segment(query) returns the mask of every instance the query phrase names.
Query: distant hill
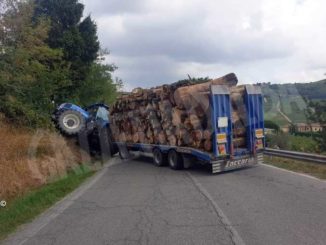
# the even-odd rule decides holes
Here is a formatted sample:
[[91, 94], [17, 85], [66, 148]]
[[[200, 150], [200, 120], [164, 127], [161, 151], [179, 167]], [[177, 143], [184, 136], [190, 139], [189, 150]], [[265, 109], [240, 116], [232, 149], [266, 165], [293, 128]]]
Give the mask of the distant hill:
[[309, 99], [314, 100], [326, 100], [326, 79], [317, 82], [305, 83], [298, 83], [294, 84], [300, 94], [301, 95]]
[[307, 107], [306, 103], [305, 98], [315, 101], [326, 100], [326, 80], [321, 80], [321, 81], [306, 83], [282, 84], [275, 84], [265, 83], [261, 84], [264, 96], [264, 101], [265, 119], [274, 121], [281, 126], [289, 124], [287, 117], [294, 123], [303, 122], [307, 122], [306, 117], [304, 111]]

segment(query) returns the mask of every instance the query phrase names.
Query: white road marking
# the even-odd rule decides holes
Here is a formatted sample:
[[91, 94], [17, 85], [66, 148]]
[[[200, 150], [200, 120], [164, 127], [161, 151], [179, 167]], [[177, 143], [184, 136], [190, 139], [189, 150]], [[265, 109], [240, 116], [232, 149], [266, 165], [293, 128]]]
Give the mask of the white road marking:
[[231, 232], [232, 239], [234, 244], [237, 245], [245, 245], [244, 241], [236, 230], [232, 225], [228, 218], [227, 217], [209, 193], [194, 176], [191, 175], [191, 173], [187, 172], [188, 175], [198, 189], [210, 202], [215, 210], [216, 213], [220, 218], [225, 227]]
[[108, 164], [104, 165], [104, 168], [93, 176], [92, 178], [83, 184], [77, 189], [61, 200], [30, 223], [25, 225], [15, 233], [7, 238], [2, 244], [4, 245], [8, 244], [22, 245], [39, 232], [43, 228], [51, 222], [58, 216], [64, 212], [68, 208], [81, 196], [101, 178], [108, 170], [112, 166], [118, 163], [120, 161], [116, 158], [112, 158]]
[[285, 169], [271, 165], [267, 164], [262, 164], [264, 163], [260, 164], [261, 165], [271, 168], [280, 170], [286, 172], [301, 176], [312, 179], [325, 183], [326, 183], [326, 181], [310, 175], [302, 173], [300, 173], [293, 171]]

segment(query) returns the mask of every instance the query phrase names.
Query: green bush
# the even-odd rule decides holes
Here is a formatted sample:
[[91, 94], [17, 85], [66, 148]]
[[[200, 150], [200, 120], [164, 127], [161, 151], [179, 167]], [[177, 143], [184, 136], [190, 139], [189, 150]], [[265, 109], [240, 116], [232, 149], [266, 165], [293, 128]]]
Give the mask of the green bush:
[[266, 135], [266, 143], [267, 147], [283, 149], [289, 149], [289, 136], [290, 135], [281, 133], [279, 134]]
[[292, 136], [292, 134], [289, 138], [290, 140], [289, 145], [289, 149], [295, 151], [306, 152], [315, 153], [319, 152], [318, 144], [317, 143], [312, 137], [298, 136]]
[[[37, 5], [31, 0], [22, 1], [16, 0], [0, 2], [0, 100], [0, 112], [13, 122], [30, 127], [51, 127], [50, 117], [55, 107], [54, 103], [59, 104], [65, 102], [77, 103], [84, 106], [96, 102], [112, 103], [116, 96], [120, 84], [113, 81], [111, 73], [117, 68], [113, 65], [103, 65], [97, 62], [99, 47], [96, 32], [96, 26], [89, 16], [81, 22], [83, 6], [76, 0], [60, 1], [68, 6], [63, 12], [61, 5], [56, 1], [50, 1], [40, 0], [36, 1]], [[62, 16], [72, 16], [75, 12], [76, 18], [70, 18], [69, 31], [61, 28], [69, 28], [59, 21]], [[58, 28], [63, 30], [59, 34], [54, 32]], [[68, 41], [67, 36], [73, 36]], [[80, 42], [73, 42], [76, 38]], [[77, 8], [80, 11], [74, 12]], [[69, 47], [69, 43], [74, 44]]]
[[270, 135], [266, 135], [266, 142], [268, 147], [274, 148], [278, 148], [284, 150], [298, 151], [301, 152], [319, 153], [320, 151], [318, 144], [312, 137], [298, 136], [281, 133], [282, 134]]
[[264, 124], [265, 128], [273, 129], [277, 132], [281, 131], [280, 130], [280, 126], [274, 122], [270, 120], [264, 120]]

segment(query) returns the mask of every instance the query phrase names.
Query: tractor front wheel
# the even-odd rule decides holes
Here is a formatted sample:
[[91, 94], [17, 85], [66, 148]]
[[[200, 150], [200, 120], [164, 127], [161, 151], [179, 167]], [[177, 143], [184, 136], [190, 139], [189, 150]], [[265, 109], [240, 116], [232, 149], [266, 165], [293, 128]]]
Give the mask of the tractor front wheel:
[[77, 111], [71, 110], [65, 110], [58, 115], [57, 120], [57, 125], [61, 132], [69, 136], [77, 135], [78, 134], [82, 132], [86, 127], [86, 120], [83, 116], [82, 114]]

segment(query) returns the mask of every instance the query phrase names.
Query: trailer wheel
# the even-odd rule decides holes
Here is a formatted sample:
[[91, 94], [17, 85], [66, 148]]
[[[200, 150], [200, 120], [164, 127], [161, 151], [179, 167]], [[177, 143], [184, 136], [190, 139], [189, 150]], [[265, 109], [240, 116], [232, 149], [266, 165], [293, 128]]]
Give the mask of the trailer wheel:
[[130, 157], [130, 155], [129, 150], [128, 150], [126, 145], [120, 145], [118, 146], [119, 150], [119, 154], [120, 158], [124, 160], [125, 159], [129, 159]]
[[179, 170], [183, 168], [183, 159], [181, 155], [181, 154], [178, 153], [174, 150], [170, 150], [168, 154], [168, 161], [170, 168], [174, 169], [175, 170]]
[[162, 152], [159, 148], [155, 148], [153, 151], [153, 161], [155, 165], [160, 167], [166, 165], [166, 155], [162, 153]]

